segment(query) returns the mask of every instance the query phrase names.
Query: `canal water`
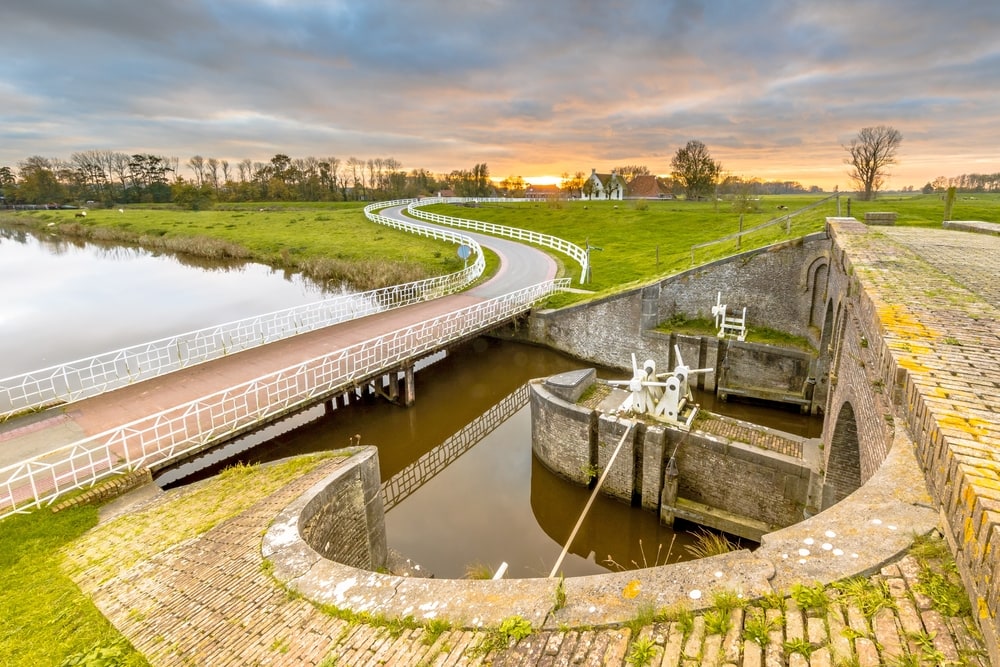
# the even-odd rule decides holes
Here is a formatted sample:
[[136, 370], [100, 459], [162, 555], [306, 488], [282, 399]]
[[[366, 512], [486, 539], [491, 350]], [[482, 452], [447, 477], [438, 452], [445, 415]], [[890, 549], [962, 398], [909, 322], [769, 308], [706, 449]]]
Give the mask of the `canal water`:
[[[324, 290], [305, 279], [258, 265], [214, 266], [127, 248], [105, 248], [91, 244], [44, 241], [10, 231], [0, 234], [0, 286], [13, 295], [0, 314], [0, 377], [206, 326], [321, 299]], [[529, 407], [515, 408], [445, 469], [425, 481], [385, 516], [389, 546], [440, 578], [492, 571], [505, 561], [513, 578], [547, 576], [590, 493], [551, 474], [531, 456]], [[388, 480], [422, 456], [433, 458], [438, 447], [479, 423], [531, 379], [582, 367], [586, 364], [544, 348], [480, 338], [456, 349], [416, 374], [416, 403], [407, 409], [380, 400], [360, 401], [326, 415], [320, 406], [160, 474], [157, 481], [164, 486], [190, 482], [236, 462], [268, 462], [292, 455], [341, 448], [356, 440], [378, 447], [382, 480]], [[561, 568], [568, 577], [690, 559], [691, 532], [663, 529], [654, 514], [599, 496]], [[802, 435], [817, 435], [819, 420], [789, 412], [732, 404], [719, 405], [720, 411]], [[598, 370], [601, 376], [623, 378], [623, 374]]]

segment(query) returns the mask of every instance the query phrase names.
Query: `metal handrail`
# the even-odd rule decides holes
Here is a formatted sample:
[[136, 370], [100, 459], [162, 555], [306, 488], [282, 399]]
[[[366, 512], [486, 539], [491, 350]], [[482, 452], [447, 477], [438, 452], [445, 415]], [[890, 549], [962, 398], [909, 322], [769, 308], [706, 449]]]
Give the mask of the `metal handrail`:
[[586, 282], [589, 272], [589, 254], [586, 249], [561, 238], [528, 230], [469, 219], [453, 217], [421, 210], [419, 207], [443, 203], [511, 203], [534, 202], [538, 200], [503, 198], [471, 198], [453, 197], [447, 198], [438, 197], [422, 199], [409, 204], [406, 211], [417, 218], [440, 224], [469, 229], [483, 233], [509, 238], [549, 248], [567, 255], [582, 265], [580, 284]]
[[569, 278], [545, 282], [469, 306], [282, 369], [212, 394], [184, 403], [73, 443], [26, 461], [0, 469], [0, 518], [53, 501], [67, 491], [88, 486], [110, 475], [176, 459], [242, 432], [273, 417], [298, 409], [458, 340], [495, 325], [529, 309], [535, 302], [569, 286]]
[[386, 218], [374, 212], [376, 208], [393, 205], [405, 205], [413, 199], [367, 205], [364, 210], [366, 217], [374, 222], [443, 241], [469, 245], [476, 254], [476, 261], [459, 271], [450, 274], [355, 294], [345, 294], [316, 302], [217, 325], [123, 348], [6, 378], [0, 380], [0, 421], [18, 413], [58, 403], [72, 402], [251, 348], [353, 319], [427, 300], [459, 291], [478, 279], [486, 268], [481, 246], [468, 236]]

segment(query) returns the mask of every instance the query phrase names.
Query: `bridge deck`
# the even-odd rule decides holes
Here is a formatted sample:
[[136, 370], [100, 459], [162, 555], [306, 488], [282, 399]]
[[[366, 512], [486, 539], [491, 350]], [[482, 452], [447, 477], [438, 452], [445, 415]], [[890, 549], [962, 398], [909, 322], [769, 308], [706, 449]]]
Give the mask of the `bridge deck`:
[[467, 294], [459, 294], [372, 315], [254, 348], [31, 416], [9, 421], [0, 428], [0, 469], [91, 436], [285, 368], [482, 301]]

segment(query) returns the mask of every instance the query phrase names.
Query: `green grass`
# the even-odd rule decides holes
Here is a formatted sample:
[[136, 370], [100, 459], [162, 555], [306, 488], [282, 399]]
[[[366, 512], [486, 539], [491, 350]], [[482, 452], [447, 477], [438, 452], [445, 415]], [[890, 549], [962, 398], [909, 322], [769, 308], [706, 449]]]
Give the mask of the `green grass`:
[[327, 454], [298, 457], [270, 466], [234, 466], [212, 480], [143, 511], [131, 513], [98, 526], [97, 506], [82, 506], [55, 513], [45, 510], [8, 517], [0, 522], [0, 666], [77, 664], [86, 665], [114, 664], [128, 666], [149, 664], [107, 620], [74, 582], [71, 573], [100, 583], [141, 560], [203, 532], [234, 515], [330, 458]]
[[[712, 202], [662, 201], [645, 202], [575, 201], [482, 204], [476, 208], [447, 204], [428, 206], [426, 211], [521, 228], [559, 237], [583, 247], [588, 243], [601, 249], [591, 251], [592, 281], [584, 287], [602, 296], [737, 253], [824, 230], [827, 216], [847, 216], [848, 195], [841, 195], [839, 212], [835, 199], [793, 218], [789, 235], [783, 223], [745, 236], [740, 244], [733, 240], [694, 250], [692, 259], [692, 247], [739, 232], [740, 216], [728, 201]], [[940, 195], [886, 194], [871, 202], [850, 200], [851, 215], [861, 221], [867, 211], [897, 211], [897, 226], [939, 227], [942, 222], [944, 202]], [[758, 212], [744, 214], [743, 230], [814, 204], [827, 195], [763, 196]], [[958, 196], [951, 218], [1000, 222], [1000, 194]], [[561, 294], [549, 299], [548, 306], [558, 307], [589, 298], [581, 295]], [[580, 266], [563, 255], [563, 275], [571, 277], [578, 288]]]
[[[425, 210], [442, 214], [496, 223], [552, 235], [585, 247], [587, 242], [601, 249], [591, 252], [592, 282], [586, 288], [601, 292], [617, 289], [689, 268], [691, 264], [691, 247], [739, 231], [739, 214], [733, 213], [729, 202], [720, 202], [717, 211], [712, 202], [651, 202], [644, 208], [632, 202], [572, 201], [553, 204], [547, 202], [487, 204], [474, 208], [445, 204], [428, 206]], [[826, 216], [835, 215], [835, 204], [830, 204], [793, 220], [792, 237], [822, 229]], [[778, 204], [791, 198], [775, 198], [768, 201], [762, 213], [744, 215], [744, 229], [773, 218]], [[737, 250], [734, 242], [695, 251], [699, 263], [728, 255]], [[784, 226], [754, 235], [753, 245], [764, 245], [784, 237]], [[577, 283], [580, 267], [566, 258], [566, 271]], [[815, 196], [796, 200], [795, 208], [813, 203], [822, 197]], [[750, 247], [751, 242], [745, 238], [742, 249]]]
[[105, 656], [116, 656], [119, 665], [144, 665], [148, 664], [101, 614], [88, 597], [83, 594], [61, 568], [61, 549], [79, 538], [97, 523], [97, 508], [80, 507], [54, 514], [46, 510], [10, 517], [0, 522], [0, 577], [4, 581], [0, 591], [0, 665], [57, 665], [75, 656], [80, 664], [89, 664], [81, 658], [87, 656], [95, 660], [103, 652]]

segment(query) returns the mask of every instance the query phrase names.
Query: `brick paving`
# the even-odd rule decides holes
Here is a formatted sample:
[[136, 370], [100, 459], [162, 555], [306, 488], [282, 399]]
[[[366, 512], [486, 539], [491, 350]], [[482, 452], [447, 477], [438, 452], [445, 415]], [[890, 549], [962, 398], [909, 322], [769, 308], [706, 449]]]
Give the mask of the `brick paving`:
[[[803, 459], [803, 449], [801, 441], [790, 440], [769, 429], [744, 422], [709, 415], [697, 420], [694, 427], [698, 430], [724, 437], [731, 441], [744, 443], [764, 449], [800, 459]], [[707, 414], [701, 411], [700, 415]]]
[[[262, 534], [275, 515], [290, 501], [345, 462], [339, 458], [325, 464], [208, 531], [128, 567], [102, 582], [99, 567], [76, 574], [77, 583], [152, 665], [386, 665], [546, 667], [628, 665], [631, 652], [646, 646], [656, 666], [689, 667], [696, 665], [762, 666], [771, 665], [886, 665], [905, 656], [918, 656], [924, 665], [949, 664], [987, 667], [988, 661], [968, 618], [944, 616], [918, 588], [922, 568], [911, 555], [883, 569], [869, 581], [888, 593], [880, 610], [866, 613], [864, 605], [828, 591], [829, 607], [800, 609], [790, 597], [783, 600], [784, 611], [760, 601], [722, 613], [679, 614], [675, 621], [649, 622], [633, 629], [628, 627], [542, 629], [504, 649], [483, 655], [479, 647], [488, 633], [454, 628], [435, 635], [430, 628], [396, 627], [341, 619], [286, 591], [266, 572], [260, 550]], [[147, 502], [162, 502], [188, 492], [181, 488]]]

